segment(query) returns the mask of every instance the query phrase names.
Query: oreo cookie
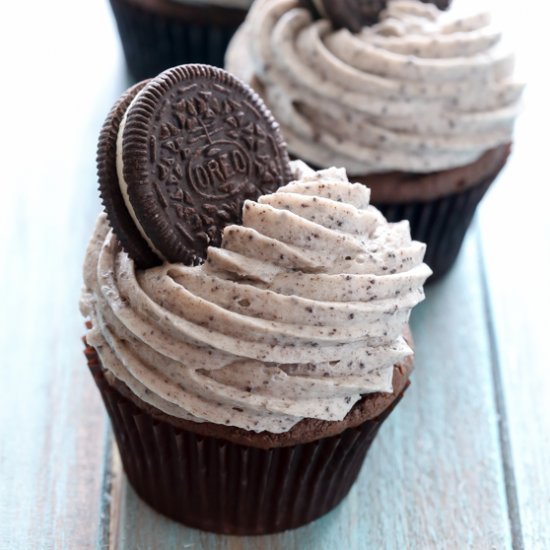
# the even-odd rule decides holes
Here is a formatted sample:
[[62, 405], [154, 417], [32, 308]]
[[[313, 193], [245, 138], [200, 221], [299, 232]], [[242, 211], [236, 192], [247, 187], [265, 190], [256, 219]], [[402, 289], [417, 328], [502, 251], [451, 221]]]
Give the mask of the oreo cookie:
[[364, 26], [372, 25], [378, 22], [380, 13], [386, 6], [388, 0], [300, 0], [300, 5], [310, 11], [314, 17], [328, 19], [332, 24], [335, 29], [346, 28], [352, 32], [356, 33], [361, 31]]
[[119, 127], [125, 113], [131, 102], [148, 81], [144, 81], [137, 84], [128, 89], [119, 99], [108, 114], [99, 136], [97, 154], [97, 169], [100, 195], [111, 226], [125, 249], [139, 266], [152, 266], [159, 262], [158, 258], [151, 250], [139, 231], [126, 207], [123, 195], [119, 187], [116, 162], [117, 151], [116, 147]]
[[223, 70], [205, 65], [192, 64], [169, 69], [150, 81], [133, 86], [117, 103], [108, 117], [101, 133], [98, 149], [98, 171], [101, 195], [111, 224], [122, 245], [139, 267], [149, 267], [166, 261], [197, 265], [205, 259], [207, 247], [220, 245], [223, 228], [228, 224], [241, 223], [243, 201], [274, 191], [292, 179], [287, 150], [278, 126], [258, 95], [240, 80]]
[[[354, 33], [358, 33], [366, 26], [370, 26], [376, 24], [379, 20], [380, 14], [386, 7], [389, 0], [300, 0], [300, 5], [307, 8], [315, 17], [328, 19], [332, 24], [335, 29], [345, 28]], [[451, 0], [421, 0], [425, 3], [432, 3], [441, 9], [446, 9], [449, 5]]]
[[440, 10], [444, 10], [448, 9], [450, 5], [452, 0], [421, 0], [422, 2], [427, 3], [432, 3], [436, 5]]
[[327, 17], [333, 24], [334, 28], [345, 28], [355, 33], [360, 32], [363, 27], [372, 25], [378, 22], [380, 13], [384, 10], [387, 4], [387, 0], [322, 0]]

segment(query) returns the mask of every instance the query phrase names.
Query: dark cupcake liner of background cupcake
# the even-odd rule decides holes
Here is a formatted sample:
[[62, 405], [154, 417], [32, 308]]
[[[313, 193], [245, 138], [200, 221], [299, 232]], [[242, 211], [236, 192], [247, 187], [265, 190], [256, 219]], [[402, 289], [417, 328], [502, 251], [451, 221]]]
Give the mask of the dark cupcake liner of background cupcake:
[[127, 65], [132, 77], [137, 81], [153, 77], [169, 67], [187, 63], [203, 63], [223, 67], [226, 48], [233, 34], [245, 18], [247, 11], [243, 9], [180, 3], [169, 0], [109, 0], [115, 17]]
[[359, 473], [368, 450], [380, 426], [402, 397], [402, 392], [383, 413], [355, 428], [349, 428], [338, 435], [303, 444], [265, 449], [243, 446], [220, 439], [201, 435], [179, 428], [146, 413], [106, 381], [95, 350], [88, 346], [86, 353], [88, 364], [108, 411], [124, 468], [130, 483], [141, 498], [157, 511], [188, 526], [217, 533], [246, 535], [274, 533], [302, 526], [325, 514], [339, 504], [348, 493]]

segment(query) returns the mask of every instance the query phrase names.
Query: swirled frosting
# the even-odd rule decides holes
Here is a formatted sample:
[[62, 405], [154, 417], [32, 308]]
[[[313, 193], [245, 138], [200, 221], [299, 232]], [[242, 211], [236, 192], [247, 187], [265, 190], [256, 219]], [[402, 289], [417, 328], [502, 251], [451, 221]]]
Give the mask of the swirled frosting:
[[392, 391], [393, 365], [413, 353], [402, 336], [412, 307], [424, 298], [422, 285], [431, 272], [422, 261], [426, 245], [410, 239], [408, 222], [390, 223], [369, 203], [369, 190], [363, 185], [349, 183], [343, 168], [315, 172], [299, 161], [292, 164], [296, 180], [255, 202], [246, 201], [243, 208], [243, 224], [225, 227], [221, 248], [209, 248], [207, 262], [195, 267], [167, 263], [155, 269], [137, 270], [109, 227], [105, 215], [100, 215], [86, 255], [81, 310], [94, 326], [87, 336], [88, 343], [96, 348], [105, 369], [141, 399], [168, 414], [197, 422], [207, 421], [256, 431], [285, 432], [303, 418], [341, 421], [363, 394]]
[[395, 170], [420, 173], [453, 168], [475, 161], [487, 150], [510, 141], [523, 87], [513, 77], [514, 59], [502, 42], [500, 32], [493, 25], [487, 12], [465, 14], [453, 5], [449, 11], [441, 11], [433, 5], [414, 0], [391, 0], [379, 23], [355, 35], [345, 29], [334, 31], [328, 20], [315, 21], [306, 9], [299, 7], [298, 0], [257, 0], [231, 43], [226, 56], [226, 68], [248, 82], [261, 94], [280, 124], [292, 154], [318, 166], [345, 166], [350, 174], [360, 175]]

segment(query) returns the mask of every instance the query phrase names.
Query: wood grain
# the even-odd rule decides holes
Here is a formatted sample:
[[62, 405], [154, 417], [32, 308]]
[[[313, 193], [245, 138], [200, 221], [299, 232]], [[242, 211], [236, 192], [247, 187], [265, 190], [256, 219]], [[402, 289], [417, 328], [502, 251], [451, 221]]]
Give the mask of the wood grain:
[[513, 39], [520, 71], [527, 83], [522, 112], [518, 120], [513, 154], [508, 165], [480, 211], [482, 251], [486, 274], [487, 304], [490, 309], [497, 364], [496, 387], [502, 423], [503, 449], [508, 471], [507, 479], [511, 516], [516, 523], [514, 532], [516, 547], [550, 549], [550, 373], [547, 350], [548, 332], [547, 313], [550, 309], [550, 234], [547, 125], [550, 118], [548, 99], [550, 79], [547, 71], [541, 69], [541, 52], [548, 49], [547, 23], [550, 18], [550, 6], [546, 3], [531, 2], [523, 8], [530, 16], [518, 17], [517, 6], [512, 3], [499, 3], [500, 14]]
[[471, 235], [456, 268], [448, 278], [429, 289], [427, 300], [414, 312], [413, 327], [417, 350], [417, 363], [412, 384], [402, 402], [382, 428], [369, 454], [358, 482], [343, 504], [325, 517], [306, 527], [279, 535], [253, 538], [220, 537], [185, 528], [158, 515], [140, 500], [122, 477], [120, 529], [116, 546], [120, 548], [153, 547], [160, 549], [197, 548], [208, 550], [259, 549], [288, 550], [350, 548], [509, 548], [511, 544], [493, 390], [488, 338], [479, 278], [478, 252], [475, 235]]
[[[67, 1], [10, 3], [0, 20], [0, 48], [2, 59], [2, 89], [0, 102], [2, 173], [2, 199], [0, 203], [0, 241], [2, 305], [0, 312], [0, 385], [3, 393], [0, 402], [0, 548], [12, 549], [47, 548], [95, 548], [99, 536], [103, 481], [103, 463], [108, 433], [104, 412], [90, 377], [84, 367], [79, 340], [83, 330], [77, 303], [82, 282], [81, 267], [86, 243], [99, 207], [96, 190], [94, 159], [95, 142], [102, 116], [118, 86], [123, 87], [120, 58], [109, 53], [117, 48], [106, 3], [77, 3]], [[108, 39], [97, 45], [102, 29], [107, 29]]]

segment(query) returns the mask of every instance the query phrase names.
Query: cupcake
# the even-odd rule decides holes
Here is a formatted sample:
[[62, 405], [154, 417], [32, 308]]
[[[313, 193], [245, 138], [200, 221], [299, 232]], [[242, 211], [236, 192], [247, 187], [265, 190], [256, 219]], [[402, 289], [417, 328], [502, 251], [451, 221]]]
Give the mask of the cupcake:
[[[454, 261], [478, 203], [505, 163], [510, 151], [514, 123], [523, 86], [513, 79], [513, 57], [503, 44], [500, 32], [492, 25], [488, 12], [462, 12], [459, 1], [444, 12], [434, 4], [411, 0], [366, 3], [361, 6], [387, 4], [373, 25], [371, 12], [336, 10], [337, 2], [286, 0], [258, 0], [230, 44], [226, 57], [226, 68], [252, 85], [264, 99], [280, 124], [291, 155], [315, 167], [344, 166], [351, 180], [365, 182], [371, 189], [373, 202], [389, 220], [409, 219], [413, 238], [427, 243], [426, 261], [438, 277], [445, 273]], [[317, 15], [306, 5], [314, 5], [321, 11]]]
[[167, 68], [184, 63], [203, 63], [223, 67], [224, 54], [228, 43], [233, 34], [244, 19], [252, 0], [110, 0], [120, 37], [127, 65], [132, 77], [138, 81], [155, 76]]
[[[191, 527], [227, 534], [265, 534], [298, 527], [328, 512], [346, 496], [359, 472], [373, 438], [408, 386], [413, 360], [408, 320], [411, 309], [424, 298], [423, 285], [431, 270], [423, 263], [425, 245], [411, 239], [408, 222], [390, 223], [371, 204], [367, 186], [349, 182], [344, 168], [314, 170], [301, 161], [289, 162], [278, 128], [259, 98], [247, 86], [224, 71], [198, 65], [171, 69], [148, 83], [130, 89], [113, 108], [101, 133], [98, 152], [100, 189], [106, 209], [99, 217], [86, 254], [81, 309], [89, 329], [85, 336], [86, 358], [109, 414], [126, 474], [138, 494], [156, 510]], [[229, 204], [240, 206], [238, 214]]]

